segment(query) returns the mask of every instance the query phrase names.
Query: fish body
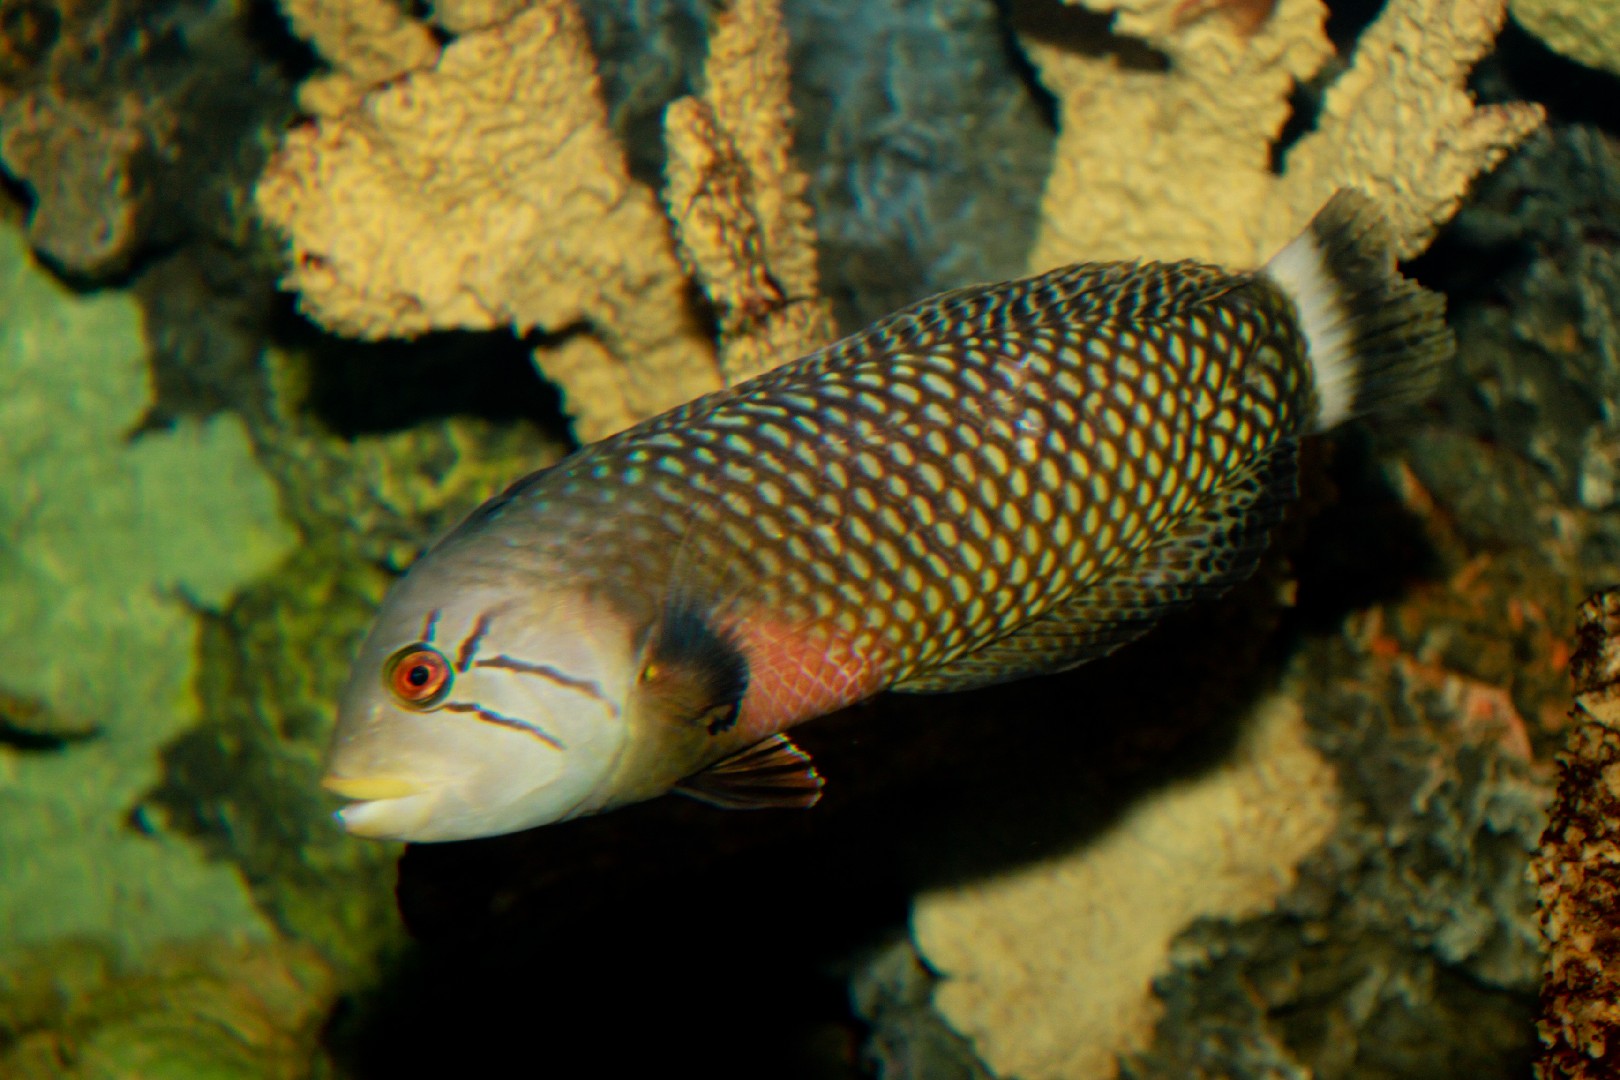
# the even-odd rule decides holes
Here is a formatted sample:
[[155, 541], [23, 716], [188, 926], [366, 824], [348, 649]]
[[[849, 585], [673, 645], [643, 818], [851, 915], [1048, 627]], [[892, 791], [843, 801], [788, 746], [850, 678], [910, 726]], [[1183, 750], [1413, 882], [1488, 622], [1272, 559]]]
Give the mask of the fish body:
[[479, 509], [416, 565], [386, 601], [342, 704], [327, 786], [359, 801], [341, 813], [351, 832], [427, 840], [483, 835], [596, 812], [679, 789], [722, 805], [809, 805], [821, 782], [782, 731], [878, 692], [956, 690], [1072, 667], [1138, 637], [1168, 610], [1220, 592], [1253, 571], [1270, 529], [1294, 494], [1298, 440], [1364, 409], [1420, 396], [1451, 344], [1438, 299], [1397, 276], [1377, 217], [1363, 198], [1344, 192], [1265, 270], [1240, 274], [1196, 263], [1085, 263], [1019, 281], [963, 289], [923, 301], [831, 346], [601, 441], [518, 483]]

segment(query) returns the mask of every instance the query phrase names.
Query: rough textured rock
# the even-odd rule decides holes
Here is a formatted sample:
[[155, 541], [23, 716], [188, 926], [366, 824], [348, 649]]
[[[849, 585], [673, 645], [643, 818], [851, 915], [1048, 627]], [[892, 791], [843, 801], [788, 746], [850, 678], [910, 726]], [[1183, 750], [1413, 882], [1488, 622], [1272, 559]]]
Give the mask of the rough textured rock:
[[1574, 727], [1561, 757], [1558, 793], [1534, 868], [1540, 891], [1543, 930], [1550, 952], [1538, 1026], [1543, 1047], [1537, 1062], [1537, 1076], [1545, 1080], [1612, 1077], [1620, 1051], [1620, 955], [1617, 951], [1614, 915], [1620, 894], [1615, 868], [1620, 860], [1620, 663], [1620, 593], [1612, 590], [1593, 596], [1581, 609], [1577, 649], [1572, 662], [1575, 694]]
[[258, 208], [290, 238], [291, 269], [284, 281], [310, 316], [334, 332], [369, 338], [416, 335], [436, 328], [540, 330], [570, 336], [536, 356], [547, 377], [562, 387], [581, 439], [588, 442], [720, 386], [712, 342], [692, 309], [669, 229], [653, 193], [632, 178], [607, 122], [583, 25], [569, 0], [543, 0], [506, 21], [463, 33], [436, 55], [434, 63], [359, 95], [322, 96], [318, 117], [289, 133], [257, 189]]
[[0, 21], [0, 164], [32, 197], [27, 234], [34, 249], [61, 270], [80, 280], [109, 280], [137, 268], [141, 259], [180, 244], [238, 235], [245, 225], [243, 191], [253, 182], [266, 156], [263, 133], [282, 121], [291, 95], [274, 66], [263, 64], [233, 4], [193, 0], [147, 3], [128, 0], [75, 0], [59, 4], [17, 0]]
[[994, 4], [976, 0], [869, 0], [853, 7], [841, 0], [798, 0], [787, 5], [798, 127], [795, 140], [808, 172], [822, 255], [822, 282], [844, 328], [850, 330], [931, 293], [975, 283], [1012, 278], [1024, 272], [1037, 225], [1042, 188], [1052, 164], [1054, 133]]
[[263, 937], [267, 930], [233, 867], [215, 863], [140, 804], [142, 793], [158, 778], [157, 750], [201, 718], [192, 683], [199, 611], [219, 611], [247, 583], [271, 571], [290, 550], [294, 535], [279, 515], [275, 490], [256, 461], [239, 417], [187, 422], [132, 438], [151, 402], [139, 307], [125, 294], [77, 297], [37, 266], [18, 232], [0, 224], [0, 473], [0, 627], [8, 692], [94, 731], [65, 745], [0, 742], [0, 860], [0, 950], [80, 934], [138, 953], [166, 940], [228, 931]]
[[717, 16], [704, 69], [704, 93], [673, 102], [664, 118], [669, 157], [665, 203], [675, 227], [683, 260], [719, 314], [720, 364], [724, 381], [733, 385], [828, 343], [834, 337], [830, 308], [819, 294], [814, 230], [804, 193], [808, 179], [790, 157], [792, 116], [786, 41], [778, 0], [741, 0]]
[[1548, 785], [1531, 763], [1522, 719], [1500, 690], [1461, 674], [1416, 662], [1368, 625], [1339, 642], [1318, 641], [1301, 656], [1311, 742], [1337, 769], [1343, 815], [1332, 837], [1297, 868], [1297, 884], [1258, 919], [1197, 924], [1176, 941], [1173, 968], [1155, 983], [1165, 1011], [1151, 1049], [1126, 1060], [1121, 1075], [1136, 1078], [1263, 1076], [1338, 1078], [1433, 1076], [1510, 1077], [1522, 1075], [1530, 1051], [1525, 1020], [1539, 958], [1524, 864], [1543, 820]]
[[1612, 0], [1510, 0], [1510, 10], [1514, 19], [1556, 51], [1589, 66], [1620, 74], [1620, 4]]
[[[1459, 223], [1459, 242], [1470, 246], [1479, 261], [1479, 275], [1468, 287], [1510, 295], [1513, 303], [1471, 303], [1458, 315], [1459, 329], [1470, 346], [1459, 351], [1462, 378], [1453, 383], [1443, 402], [1458, 428], [1491, 440], [1531, 466], [1560, 505], [1601, 512], [1620, 505], [1620, 253], [1604, 238], [1620, 227], [1620, 152], [1613, 137], [1586, 127], [1541, 135], [1482, 188], [1479, 203]], [[1620, 532], [1602, 516], [1581, 519], [1593, 531], [1569, 553], [1576, 561], [1615, 562], [1620, 554]], [[1455, 482], [1444, 471], [1417, 463], [1426, 483], [1451, 489]], [[1567, 524], [1551, 534], [1574, 542]]]
[[1417, 255], [1457, 209], [1469, 184], [1542, 122], [1542, 107], [1528, 103], [1477, 107], [1465, 84], [1472, 65], [1490, 50], [1505, 17], [1505, 0], [1392, 0], [1359, 39], [1349, 65], [1326, 90], [1314, 129], [1286, 151], [1279, 174], [1271, 169], [1272, 148], [1289, 116], [1289, 93], [1333, 55], [1322, 26], [1326, 11], [1320, 0], [1280, 0], [1257, 29], [1177, 0], [1094, 0], [1083, 7], [1115, 13], [1112, 22], [1082, 13], [1038, 8], [1023, 26], [1024, 40], [1045, 84], [1059, 100], [1059, 137], [1031, 266], [1038, 271], [1073, 260], [1126, 258], [1196, 258], [1234, 266], [1255, 266], [1282, 247], [1339, 186], [1355, 185], [1371, 194], [1392, 219], [1402, 257]]

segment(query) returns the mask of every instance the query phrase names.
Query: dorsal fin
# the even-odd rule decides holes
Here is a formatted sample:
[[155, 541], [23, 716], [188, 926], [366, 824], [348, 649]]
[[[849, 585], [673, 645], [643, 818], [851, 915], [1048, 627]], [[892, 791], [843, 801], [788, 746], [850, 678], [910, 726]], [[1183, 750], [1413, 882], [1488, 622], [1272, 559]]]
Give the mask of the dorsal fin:
[[725, 809], [808, 808], [819, 802], [823, 783], [810, 757], [783, 735], [774, 734], [746, 749], [720, 761], [678, 783], [674, 790], [697, 800]]
[[1278, 441], [1264, 457], [1204, 501], [1199, 510], [1134, 560], [1033, 620], [988, 645], [895, 685], [892, 689], [908, 692], [955, 691], [1064, 670], [1105, 655], [1149, 631], [1166, 613], [1222, 593], [1253, 574], [1270, 534], [1296, 493], [1297, 442], [1291, 439]]
[[1056, 326], [1071, 332], [1074, 324], [1116, 322], [1133, 324], [1180, 319], [1189, 309], [1210, 302], [1253, 281], [1252, 277], [1194, 261], [1167, 262], [1114, 262], [1071, 265], [1017, 281], [965, 287], [922, 300], [883, 319], [861, 333], [826, 348], [830, 368], [838, 366], [837, 355], [851, 345], [851, 357], [890, 351], [895, 344], [905, 348], [924, 347], [935, 337], [960, 335], [965, 328], [988, 335]]

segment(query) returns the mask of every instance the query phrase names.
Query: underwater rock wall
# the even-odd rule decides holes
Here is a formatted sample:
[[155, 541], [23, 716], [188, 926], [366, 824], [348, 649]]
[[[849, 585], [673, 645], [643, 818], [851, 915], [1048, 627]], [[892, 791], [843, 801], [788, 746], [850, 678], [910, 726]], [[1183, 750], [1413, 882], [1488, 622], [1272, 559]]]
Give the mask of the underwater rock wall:
[[14, 741], [0, 744], [0, 866], [0, 953], [80, 935], [115, 944], [115, 954], [132, 959], [169, 938], [223, 934], [263, 939], [269, 931], [230, 868], [211, 863], [140, 804], [159, 776], [158, 749], [202, 717], [194, 689], [199, 610], [220, 610], [247, 583], [273, 569], [290, 551], [294, 536], [279, 514], [276, 491], [255, 458], [239, 417], [187, 422], [131, 440], [152, 403], [140, 308], [125, 294], [76, 297], [35, 264], [17, 229], [3, 223], [0, 232], [0, 462], [7, 479], [0, 502], [0, 631], [4, 636], [4, 698], [43, 704], [0, 714]]
[[[585, 440], [816, 344], [924, 293], [1078, 258], [1200, 255], [1248, 264], [1269, 253], [1340, 183], [1366, 185], [1399, 218], [1406, 253], [1420, 253], [1469, 188], [1542, 121], [1535, 103], [1475, 104], [1465, 86], [1505, 16], [1502, 2], [1391, 0], [1336, 68], [1323, 3], [1043, 2], [659, 2], [282, 2], [280, 14], [201, 2], [130, 6], [25, 4], [0, 29], [0, 160], [26, 202], [33, 255], [95, 293], [75, 295], [31, 258], [8, 223], [0, 237], [0, 631], [0, 1074], [36, 1077], [71, 1057], [86, 1076], [161, 1065], [174, 1075], [289, 1076], [358, 1069], [338, 1044], [405, 945], [389, 889], [397, 847], [352, 841], [333, 828], [315, 778], [348, 657], [393, 575], [479, 500], [566, 449], [553, 403], [490, 414], [459, 389], [534, 363]], [[1566, 633], [1581, 593], [1617, 569], [1620, 170], [1611, 133], [1563, 128], [1536, 137], [1476, 194], [1433, 258], [1448, 270], [1462, 350], [1444, 394], [1425, 413], [1342, 439], [1296, 547], [1250, 597], [1261, 681], [1230, 744], [1207, 761], [1165, 745], [1159, 781], [1096, 811], [1103, 824], [1066, 848], [929, 884], [884, 951], [852, 977], [873, 1060], [888, 1077], [1505, 1076], [1523, 1073], [1540, 962], [1526, 862], [1538, 836], [1562, 714]], [[1296, 142], [1283, 132], [1306, 79], [1322, 90], [1320, 110]], [[1052, 819], [1084, 816], [1090, 795], [1057, 791]], [[276, 276], [324, 331], [277, 310]], [[1005, 845], [961, 829], [934, 839], [954, 849]], [[1297, 610], [1275, 631], [1274, 600], [1297, 586]]]

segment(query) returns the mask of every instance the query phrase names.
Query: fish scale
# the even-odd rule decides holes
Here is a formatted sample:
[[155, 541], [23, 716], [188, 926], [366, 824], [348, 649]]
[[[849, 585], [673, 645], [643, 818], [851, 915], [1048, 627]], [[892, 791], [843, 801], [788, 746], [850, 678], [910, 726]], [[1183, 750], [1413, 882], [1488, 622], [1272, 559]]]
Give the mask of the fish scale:
[[1270, 532], [1295, 492], [1299, 439], [1363, 411], [1422, 397], [1452, 345], [1439, 301], [1395, 272], [1387, 230], [1366, 197], [1345, 191], [1263, 269], [1247, 274], [1193, 263], [1084, 265], [927, 299], [835, 344], [602, 441], [520, 482], [475, 512], [391, 589], [346, 689], [324, 784], [355, 802], [340, 813], [356, 834], [430, 841], [481, 836], [600, 811], [676, 790], [724, 807], [812, 806], [823, 782], [783, 730], [883, 690], [948, 691], [1072, 667], [1139, 637], [1167, 612], [1218, 594], [1253, 572]]
[[1187, 264], [1071, 268], [1013, 284], [949, 294], [899, 313], [868, 331], [649, 425], [631, 430], [546, 473], [514, 500], [567, 540], [570, 521], [592, 521], [590, 563], [575, 568], [578, 552], [559, 547], [553, 556], [639, 612], [653, 611], [673, 582], [724, 622], [745, 628], [758, 615], [837, 640], [850, 655], [883, 655], [882, 669], [849, 690], [865, 695], [878, 683], [897, 684], [1009, 633], [1128, 559], [1234, 470], [1234, 462], [1304, 428], [1312, 406], [1303, 351], [1284, 296], [1265, 280]]

